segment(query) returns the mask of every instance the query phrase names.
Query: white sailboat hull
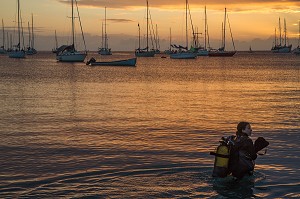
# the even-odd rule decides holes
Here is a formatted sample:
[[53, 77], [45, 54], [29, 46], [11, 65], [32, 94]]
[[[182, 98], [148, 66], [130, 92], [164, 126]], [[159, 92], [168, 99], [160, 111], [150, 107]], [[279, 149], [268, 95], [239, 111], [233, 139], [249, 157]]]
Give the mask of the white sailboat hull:
[[[72, 18], [72, 44], [70, 45], [63, 45], [57, 49], [56, 55], [56, 59], [61, 62], [83, 62], [85, 59], [87, 55], [87, 52], [78, 52], [75, 47], [74, 42], [75, 44], [75, 34], [74, 19], [74, 15], [73, 11], [74, 7], [74, 0], [71, 0]], [[85, 42], [81, 24], [80, 22], [81, 31], [84, 43], [85, 46]], [[76, 2], [77, 11], [79, 20], [80, 20], [80, 18], [77, 4]]]
[[9, 52], [9, 58], [25, 58], [25, 52], [23, 51], [13, 51]]
[[197, 55], [196, 53], [186, 52], [182, 52], [178, 53], [170, 54], [170, 58], [175, 59], [195, 59]]
[[85, 59], [87, 55], [86, 53], [76, 52], [65, 52], [61, 54], [56, 56], [56, 58], [58, 61], [65, 62], [83, 62]]

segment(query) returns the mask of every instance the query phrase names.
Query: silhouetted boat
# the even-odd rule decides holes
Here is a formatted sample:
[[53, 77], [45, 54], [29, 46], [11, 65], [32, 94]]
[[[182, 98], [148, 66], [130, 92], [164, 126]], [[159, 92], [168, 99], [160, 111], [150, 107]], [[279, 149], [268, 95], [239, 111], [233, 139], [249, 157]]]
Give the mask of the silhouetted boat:
[[32, 21], [31, 32], [30, 29], [30, 24], [28, 23], [29, 40], [29, 44], [27, 49], [26, 50], [26, 54], [28, 55], [32, 55], [37, 54], [37, 50], [34, 47], [34, 35], [33, 20], [33, 13], [32, 16]]
[[250, 53], [253, 53], [253, 51], [250, 45], [249, 50], [248, 52]]
[[173, 45], [171, 44], [172, 42], [171, 29], [170, 27], [170, 29], [169, 43], [169, 49], [168, 49], [163, 52], [168, 55], [172, 54], [173, 53], [175, 52], [172, 50]]
[[[272, 52], [275, 53], [289, 53], [291, 52], [292, 44], [288, 45], [287, 44], [287, 38], [286, 33], [287, 31], [286, 26], [286, 22], [284, 18], [284, 38], [282, 38], [281, 31], [281, 26], [280, 17], [279, 19], [279, 42], [277, 41], [276, 28], [275, 29], [275, 36], [274, 45], [271, 49]], [[284, 40], [284, 45], [282, 45], [282, 40]]]
[[[222, 25], [222, 47], [216, 50], [210, 50], [208, 55], [212, 57], [229, 57], [233, 56], [236, 52], [234, 43], [232, 38], [232, 42], [234, 49], [234, 51], [227, 51], [225, 50], [226, 36], [226, 22], [228, 17], [227, 16], [227, 12], [225, 7], [224, 23]], [[232, 33], [231, 36], [232, 37]], [[230, 26], [229, 27], [230, 29]]]
[[98, 49], [98, 54], [105, 55], [112, 55], [111, 49], [109, 48], [108, 47], [108, 39], [106, 29], [107, 24], [106, 23], [106, 6], [105, 8], [105, 13], [104, 28], [104, 34], [103, 31], [103, 23], [102, 26], [102, 47]]
[[206, 5], [205, 8], [205, 26], [204, 41], [204, 47], [199, 48], [197, 52], [197, 56], [208, 56], [209, 52], [208, 48], [207, 47], [207, 43], [209, 44], [209, 41], [207, 42], [208, 38], [209, 40], [208, 34], [208, 29], [207, 18]]
[[95, 66], [135, 66], [136, 64], [136, 62], [137, 58], [133, 58], [122, 60], [107, 61], [103, 62], [98, 62], [93, 58], [91, 58], [86, 64], [86, 65]]
[[299, 55], [300, 55], [300, 21], [299, 23], [299, 27], [298, 40], [298, 45], [293, 51], [294, 54]]

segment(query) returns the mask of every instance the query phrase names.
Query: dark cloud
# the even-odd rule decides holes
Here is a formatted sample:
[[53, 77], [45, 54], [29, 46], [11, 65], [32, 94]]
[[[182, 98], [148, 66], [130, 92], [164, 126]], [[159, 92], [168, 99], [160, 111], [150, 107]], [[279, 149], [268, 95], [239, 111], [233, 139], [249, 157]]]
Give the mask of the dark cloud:
[[[13, 32], [17, 30], [17, 27], [11, 26], [5, 26], [4, 28], [6, 32]], [[35, 33], [39, 32], [39, 33], [47, 31], [45, 27], [34, 27], [34, 31]], [[26, 33], [28, 29], [28, 28], [27, 24], [26, 26], [23, 26], [23, 32]]]
[[[196, 0], [189, 0], [190, 7], [202, 7], [205, 5], [217, 8], [223, 8], [226, 4], [226, 6], [241, 5], [250, 5], [265, 6], [266, 4], [270, 6], [275, 5], [289, 5], [300, 6], [300, 0], [286, 0], [282, 1], [274, 0], [234, 0], [230, 1], [210, 0], [206, 0], [202, 1]], [[125, 9], [135, 7], [145, 7], [146, 3], [146, 0], [78, 0], [78, 4], [82, 6], [101, 7], [106, 7], [118, 9]], [[149, 4], [151, 7], [162, 8], [168, 9], [168, 8], [172, 9], [176, 7], [184, 5], [185, 1], [183, 0], [149, 0]], [[63, 3], [69, 3], [71, 0], [56, 0]]]
[[107, 19], [107, 21], [115, 23], [128, 23], [135, 22], [133, 20], [123, 19]]

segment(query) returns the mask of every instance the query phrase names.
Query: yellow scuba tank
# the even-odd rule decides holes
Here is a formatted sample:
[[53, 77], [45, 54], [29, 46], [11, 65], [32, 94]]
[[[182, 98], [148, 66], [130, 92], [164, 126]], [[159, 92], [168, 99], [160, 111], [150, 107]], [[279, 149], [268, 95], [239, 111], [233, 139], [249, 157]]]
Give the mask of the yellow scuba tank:
[[230, 153], [230, 148], [223, 139], [219, 142], [222, 143], [216, 148], [215, 152], [210, 152], [210, 154], [215, 156], [215, 159], [213, 172], [212, 176], [215, 177], [219, 177], [223, 178], [227, 176], [229, 174], [229, 170], [228, 168]]

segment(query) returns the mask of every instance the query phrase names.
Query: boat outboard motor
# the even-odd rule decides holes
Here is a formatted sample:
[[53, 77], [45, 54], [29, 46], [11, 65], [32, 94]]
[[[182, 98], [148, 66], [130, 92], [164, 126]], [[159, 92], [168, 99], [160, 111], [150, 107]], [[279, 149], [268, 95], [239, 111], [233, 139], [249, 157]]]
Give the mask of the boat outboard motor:
[[95, 58], [91, 57], [93, 58], [90, 58], [90, 60], [86, 62], [86, 65], [90, 65], [88, 64], [96, 62]]

